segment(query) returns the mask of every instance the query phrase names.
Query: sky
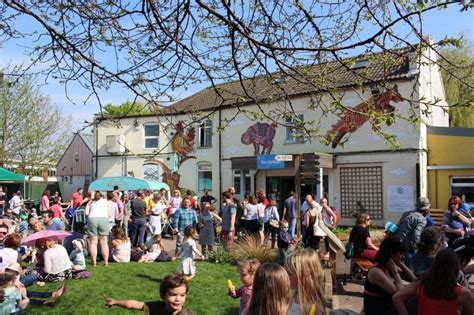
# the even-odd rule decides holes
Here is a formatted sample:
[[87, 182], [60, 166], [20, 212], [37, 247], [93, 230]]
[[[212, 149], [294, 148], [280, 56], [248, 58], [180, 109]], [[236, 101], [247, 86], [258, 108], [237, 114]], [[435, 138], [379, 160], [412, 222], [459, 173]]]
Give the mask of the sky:
[[[94, 99], [87, 99], [89, 92], [83, 88], [73, 84], [69, 85], [68, 89], [67, 98], [64, 84], [55, 80], [50, 78], [46, 83], [40, 81], [41, 85], [41, 91], [50, 97], [53, 103], [59, 105], [67, 113], [72, 114], [77, 125], [71, 128], [79, 128], [83, 126], [84, 121], [92, 122], [93, 114], [99, 112], [99, 107], [98, 102]], [[433, 35], [435, 39], [441, 39], [447, 36], [457, 36], [461, 33], [472, 41], [474, 41], [474, 10], [470, 10], [466, 12], [459, 12], [460, 6], [456, 5], [451, 5], [444, 11], [435, 10], [428, 12], [424, 15], [424, 33]], [[32, 45], [23, 39], [4, 43], [0, 50], [0, 67], [28, 62], [29, 57], [25, 55], [25, 46]], [[120, 104], [127, 99], [133, 99], [134, 95], [130, 91], [118, 86], [113, 86], [107, 91], [102, 91], [102, 103]], [[176, 97], [181, 99], [198, 91], [208, 85], [206, 84], [189, 86], [186, 91], [177, 91]]]

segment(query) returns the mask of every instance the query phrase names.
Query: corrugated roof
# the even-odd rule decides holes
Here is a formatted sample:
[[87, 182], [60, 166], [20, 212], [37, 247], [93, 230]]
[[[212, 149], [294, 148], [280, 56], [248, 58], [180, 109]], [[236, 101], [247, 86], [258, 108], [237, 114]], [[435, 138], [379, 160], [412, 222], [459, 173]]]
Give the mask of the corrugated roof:
[[[265, 102], [297, 96], [360, 85], [364, 85], [377, 82], [407, 78], [414, 76], [409, 67], [409, 53], [414, 50], [408, 46], [400, 49], [379, 53], [348, 58], [341, 61], [334, 61], [306, 67], [299, 68], [287, 77], [279, 77], [279, 73], [247, 79], [242, 81], [235, 81], [218, 85], [216, 87], [220, 93], [218, 94], [214, 88], [208, 87], [164, 109], [164, 112], [169, 114], [190, 112], [206, 110], [212, 110], [218, 107], [240, 106], [257, 102]], [[368, 60], [367, 66], [359, 69], [350, 69], [351, 65], [357, 60]]]
[[93, 134], [79, 133], [79, 135], [83, 140], [91, 152], [94, 153], [95, 151], [95, 139]]

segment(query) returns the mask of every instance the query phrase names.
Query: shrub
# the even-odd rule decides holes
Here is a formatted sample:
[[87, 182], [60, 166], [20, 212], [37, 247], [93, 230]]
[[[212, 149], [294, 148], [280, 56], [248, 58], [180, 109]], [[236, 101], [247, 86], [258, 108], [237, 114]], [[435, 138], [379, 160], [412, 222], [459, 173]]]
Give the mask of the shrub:
[[266, 246], [261, 246], [259, 240], [253, 236], [245, 235], [241, 237], [234, 243], [233, 248], [231, 252], [229, 252], [229, 259], [230, 263], [237, 264], [238, 262], [250, 259], [256, 259], [262, 264], [266, 262], [275, 262], [277, 259], [277, 251]]
[[229, 263], [229, 253], [221, 246], [217, 246], [213, 251], [209, 253], [208, 257], [208, 261], [214, 263]]

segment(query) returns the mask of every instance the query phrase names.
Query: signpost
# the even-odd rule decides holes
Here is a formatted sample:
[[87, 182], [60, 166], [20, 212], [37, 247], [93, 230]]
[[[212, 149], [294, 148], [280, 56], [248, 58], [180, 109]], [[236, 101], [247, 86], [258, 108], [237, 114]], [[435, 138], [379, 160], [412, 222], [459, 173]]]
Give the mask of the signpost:
[[284, 169], [285, 167], [286, 156], [284, 155], [260, 155], [258, 156], [257, 157], [257, 168], [258, 170], [269, 169]]

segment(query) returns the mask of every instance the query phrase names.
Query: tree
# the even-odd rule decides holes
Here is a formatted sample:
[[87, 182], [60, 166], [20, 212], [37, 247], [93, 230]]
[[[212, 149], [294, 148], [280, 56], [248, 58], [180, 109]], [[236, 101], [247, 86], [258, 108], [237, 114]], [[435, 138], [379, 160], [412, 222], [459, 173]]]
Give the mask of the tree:
[[450, 116], [450, 126], [455, 127], [467, 127], [474, 128], [474, 91], [471, 86], [474, 86], [474, 67], [473, 42], [463, 38], [460, 47], [440, 50], [445, 59], [441, 60], [442, 66], [442, 71], [443, 80], [447, 101], [451, 105], [449, 110]]
[[[54, 166], [59, 159], [72, 138], [71, 128], [74, 128], [71, 117], [64, 114], [58, 106], [52, 104], [50, 99], [41, 93], [34, 83], [34, 78], [27, 76], [2, 75], [1, 79], [0, 94], [0, 127], [1, 131], [0, 138], [0, 166], [16, 166], [27, 175], [38, 169]], [[21, 73], [21, 67], [15, 67], [11, 69], [4, 69], [4, 73]]]
[[[35, 44], [30, 51], [33, 62], [48, 66], [43, 71], [48, 77], [59, 79], [67, 85], [71, 82], [78, 82], [98, 101], [102, 111], [101, 92], [117, 84], [127, 89], [146, 104], [180, 99], [178, 95], [189, 87], [201, 84], [210, 85], [224, 105], [230, 93], [221, 90], [219, 84], [223, 82], [236, 81], [240, 84], [239, 95], [232, 95], [242, 100], [240, 104], [278, 101], [283, 104], [278, 110], [269, 112], [260, 108], [252, 112], [247, 109], [241, 112], [256, 119], [269, 121], [302, 131], [311, 139], [322, 139], [318, 126], [320, 121], [298, 121], [287, 117], [297, 117], [288, 90], [278, 83], [289, 77], [315, 91], [309, 109], [323, 112], [322, 121], [329, 114], [341, 115], [347, 109], [341, 102], [342, 97], [337, 88], [341, 84], [330, 79], [330, 75], [335, 67], [341, 67], [355, 74], [354, 88], [371, 83], [389, 89], [387, 77], [374, 83], [368, 73], [353, 68], [358, 58], [346, 58], [358, 54], [371, 56], [369, 62], [382, 62], [387, 70], [397, 61], [398, 55], [393, 49], [408, 45], [415, 53], [415, 63], [427, 62], [420, 57], [426, 46], [438, 51], [441, 46], [459, 43], [454, 39], [446, 38], [435, 43], [426, 40], [423, 25], [423, 17], [426, 12], [456, 6], [463, 12], [472, 7], [464, 1], [328, 1], [324, 0], [236, 1], [203, 0], [81, 1], [5, 1], [0, 4], [0, 35], [5, 40], [16, 38], [32, 38]], [[274, 90], [273, 96], [261, 100], [252, 89], [258, 80], [265, 80]], [[360, 113], [381, 122], [392, 120], [392, 116], [369, 111]], [[422, 111], [429, 112], [429, 106], [437, 106], [438, 100], [421, 102]], [[25, 22], [34, 25], [35, 32], [22, 31], [21, 27]], [[419, 122], [419, 116], [411, 114], [404, 118], [414, 123]], [[419, 112], [420, 102], [411, 102], [412, 112]], [[196, 115], [189, 115], [191, 123], [206, 117]], [[167, 109], [161, 106], [155, 109], [159, 116]]]
[[151, 114], [151, 111], [140, 102], [131, 102], [130, 100], [126, 100], [126, 101], [119, 105], [107, 104], [103, 107], [104, 114], [111, 117], [118, 116], [118, 117], [132, 115], [144, 115]]

